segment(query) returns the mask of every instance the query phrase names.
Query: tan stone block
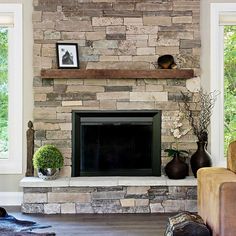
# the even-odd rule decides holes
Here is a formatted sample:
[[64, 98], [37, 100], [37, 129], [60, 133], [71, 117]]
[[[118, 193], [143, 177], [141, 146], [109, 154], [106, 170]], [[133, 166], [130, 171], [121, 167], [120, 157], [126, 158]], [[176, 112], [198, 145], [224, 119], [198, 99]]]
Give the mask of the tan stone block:
[[42, 19], [42, 11], [34, 11], [32, 14], [32, 21], [35, 22], [43, 20]]
[[140, 18], [124, 18], [124, 25], [137, 25], [142, 26], [143, 24], [143, 18], [139, 17]]
[[104, 90], [105, 90], [103, 86], [99, 86], [91, 85], [92, 86], [86, 85], [82, 85], [84, 86], [78, 85], [74, 85], [72, 86], [68, 86], [67, 88], [67, 92], [104, 92]]
[[138, 206], [136, 207], [141, 206], [148, 206], [149, 204], [149, 199], [135, 199], [135, 206]]
[[126, 30], [125, 26], [107, 26], [106, 29], [106, 34], [125, 34]]
[[61, 32], [61, 38], [64, 40], [81, 40], [85, 39], [85, 32]]
[[151, 213], [164, 213], [164, 209], [161, 203], [151, 203], [150, 206]]
[[33, 51], [34, 55], [38, 57], [41, 56], [41, 51], [42, 45], [40, 44], [36, 44], [36, 42], [33, 46]]
[[89, 40], [105, 40], [106, 38], [106, 33], [103, 31], [98, 32], [100, 31], [96, 32], [86, 32], [86, 39]]
[[44, 204], [44, 214], [60, 214], [60, 208], [61, 210], [60, 205], [60, 204]]
[[190, 10], [190, 11], [194, 9], [195, 11], [198, 10], [199, 12], [200, 8], [200, 1], [174, 1], [173, 4], [173, 9], [176, 11], [185, 11]]
[[148, 40], [148, 46], [157, 46], [157, 34], [152, 34], [154, 35], [149, 35]]
[[[129, 69], [129, 70], [131, 69], [136, 70], [134, 69], [143, 70], [148, 70], [149, 68], [149, 63], [147, 62], [112, 62], [114, 63], [106, 62], [88, 62], [86, 69]], [[86, 83], [86, 79], [85, 82], [83, 83]], [[97, 82], [99, 81], [97, 80], [96, 80]]]
[[67, 21], [57, 21], [55, 27], [56, 30], [59, 31], [65, 31], [78, 32], [92, 31], [92, 28], [91, 21], [81, 21], [69, 20]]
[[139, 34], [143, 35], [144, 34], [156, 34], [158, 31], [158, 26], [141, 26], [131, 25], [127, 25], [127, 29], [126, 32], [127, 36], [129, 34], [137, 34], [135, 35]]
[[71, 116], [72, 116], [71, 112], [69, 113], [57, 113], [56, 115], [56, 119], [62, 120], [66, 120], [64, 121], [68, 122], [72, 120]]
[[130, 101], [168, 101], [168, 93], [166, 92], [130, 92]]
[[137, 55], [155, 55], [155, 47], [147, 47], [145, 48], [137, 48]]
[[179, 43], [179, 39], [174, 39], [162, 37], [160, 37], [157, 41], [157, 46], [173, 46], [171, 47], [175, 46], [179, 46], [180, 42]]
[[100, 102], [96, 100], [89, 100], [87, 101], [83, 101], [83, 106], [88, 107], [94, 107], [98, 108], [100, 104]]
[[140, 40], [136, 41], [136, 47], [139, 48], [147, 48], [148, 46], [148, 41], [146, 40]]
[[71, 139], [71, 132], [69, 131], [46, 131], [46, 138], [49, 139]]
[[[67, 79], [66, 82], [67, 85], [80, 85], [84, 84], [84, 80], [82, 79]], [[55, 83], [57, 80], [54, 80], [54, 84]], [[59, 81], [62, 81], [60, 80], [62, 79], [58, 80]]]
[[155, 62], [157, 60], [157, 56], [156, 55], [154, 56], [133, 56], [133, 61], [140, 61], [151, 62]]
[[146, 91], [145, 85], [139, 85], [137, 86], [133, 86], [132, 88], [132, 92], [142, 92]]
[[33, 22], [33, 29], [44, 29], [42, 30], [54, 29], [55, 27], [55, 22], [51, 21], [42, 21], [40, 22]]
[[100, 100], [118, 100], [129, 99], [129, 92], [106, 92], [104, 93], [97, 93], [97, 99]]
[[132, 56], [119, 56], [119, 61], [132, 61]]
[[175, 55], [179, 54], [179, 47], [175, 46], [177, 47], [173, 46], [174, 47], [170, 46], [172, 47], [168, 46], [159, 46], [157, 47], [156, 48], [156, 54], [160, 55], [167, 54]]
[[171, 26], [172, 22], [171, 24], [171, 17], [165, 16], [144, 16], [143, 19], [143, 24], [148, 26], [152, 25], [153, 26]]
[[45, 57], [54, 57], [56, 54], [56, 50], [55, 45], [49, 44], [43, 44], [42, 47], [42, 56]]
[[185, 211], [194, 212], [198, 212], [197, 204], [197, 200], [186, 200], [185, 203]]
[[68, 107], [75, 106], [82, 106], [82, 101], [62, 101], [62, 106], [70, 106]]
[[100, 109], [103, 110], [116, 110], [116, 101], [114, 100], [101, 100], [100, 103]]
[[57, 21], [62, 20], [63, 16], [64, 15], [60, 12], [57, 12], [43, 11], [42, 17], [43, 21]]
[[135, 205], [135, 199], [131, 198], [129, 199], [120, 199], [121, 206], [124, 207], [134, 207]]
[[67, 155], [62, 154], [64, 158], [64, 165], [67, 166], [71, 166], [72, 164], [71, 157], [71, 153], [70, 155], [66, 154]]
[[119, 61], [119, 57], [117, 56], [100, 56], [99, 59], [101, 61]]
[[50, 57], [42, 57], [41, 60], [41, 65], [43, 69], [48, 69], [52, 68], [52, 58]]
[[34, 40], [43, 40], [43, 34], [44, 36], [43, 31], [43, 30], [38, 29], [34, 29], [33, 32], [33, 36]]
[[123, 25], [123, 18], [115, 17], [92, 17], [92, 25], [95, 26], [102, 26], [117, 25]]
[[118, 41], [116, 40], [97, 40], [99, 41], [94, 41], [93, 44], [93, 48], [98, 49], [100, 48], [105, 49], [113, 49], [118, 48]]
[[200, 89], [201, 85], [201, 81], [200, 77], [193, 77], [195, 78], [188, 79], [186, 82], [186, 88], [191, 92], [198, 92]]
[[67, 193], [65, 192], [61, 193], [57, 193], [52, 192], [48, 193], [48, 202], [51, 203], [55, 202], [56, 203], [87, 203], [91, 202], [91, 194], [89, 193]]
[[84, 80], [84, 85], [106, 85], [107, 84], [107, 80], [105, 79], [98, 79], [100, 80], [96, 79], [88, 79]]
[[136, 85], [136, 80], [134, 79], [107, 79], [107, 85], [110, 86], [131, 86]]
[[63, 167], [60, 171], [60, 176], [63, 177], [71, 177], [71, 166], [63, 166]]
[[60, 40], [61, 38], [61, 33], [58, 31], [50, 30], [46, 30], [48, 31], [44, 31], [44, 39], [47, 40]]
[[177, 17], [173, 17], [172, 20], [173, 23], [181, 23], [179, 24], [184, 23], [192, 23], [192, 16], [175, 16]]
[[147, 84], [146, 87], [146, 91], [149, 92], [156, 92], [154, 91], [160, 92], [164, 90], [164, 86], [162, 85], [160, 85], [156, 84], [158, 85]]
[[75, 203], [63, 203], [65, 204], [61, 204], [61, 213], [64, 214], [75, 214], [76, 212], [75, 207]]
[[169, 212], [175, 212], [184, 211], [185, 209], [185, 201], [187, 200], [165, 200], [162, 203], [163, 208], [164, 206], [164, 212], [168, 213]]
[[153, 102], [117, 102], [117, 110], [139, 110], [148, 109], [146, 110], [154, 109], [155, 107], [155, 103]]
[[148, 186], [141, 186], [143, 187], [135, 186], [129, 186], [131, 187], [127, 187], [127, 195], [138, 195], [147, 194], [147, 191], [151, 188]]
[[47, 97], [46, 94], [34, 94], [34, 101], [46, 101]]
[[126, 40], [134, 41], [141, 40], [148, 40], [148, 38], [149, 36], [144, 34], [144, 35], [137, 34], [139, 35], [133, 34], [135, 35], [131, 34], [126, 36]]
[[43, 107], [45, 108], [34, 108], [34, 118], [35, 120], [40, 119], [56, 119], [56, 108], [52, 107], [54, 108], [47, 108]]
[[38, 122], [34, 122], [34, 129], [37, 130], [59, 130], [60, 128], [59, 124], [51, 123]]
[[23, 202], [26, 203], [46, 203], [47, 201], [47, 193], [24, 193], [23, 198]]

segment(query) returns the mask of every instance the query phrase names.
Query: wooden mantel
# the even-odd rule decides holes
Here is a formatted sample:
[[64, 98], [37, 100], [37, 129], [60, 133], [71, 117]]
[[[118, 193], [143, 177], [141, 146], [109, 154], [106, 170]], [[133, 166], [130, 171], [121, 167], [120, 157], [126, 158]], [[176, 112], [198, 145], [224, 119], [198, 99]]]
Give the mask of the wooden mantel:
[[44, 79], [66, 79], [64, 78], [73, 79], [140, 79], [151, 79], [149, 78], [158, 79], [186, 79], [194, 77], [194, 71], [191, 69], [167, 69], [145, 70], [131, 70], [109, 69], [87, 69], [89, 70], [83, 69], [43, 69], [41, 72], [41, 77]]

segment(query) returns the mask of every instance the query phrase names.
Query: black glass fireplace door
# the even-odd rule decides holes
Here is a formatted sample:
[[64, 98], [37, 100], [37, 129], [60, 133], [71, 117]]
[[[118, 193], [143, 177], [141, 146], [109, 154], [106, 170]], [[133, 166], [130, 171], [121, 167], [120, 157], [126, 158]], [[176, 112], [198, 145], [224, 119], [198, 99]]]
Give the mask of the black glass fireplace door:
[[133, 113], [119, 113], [115, 112], [111, 113], [82, 112], [73, 112], [73, 145], [72, 174], [74, 176], [143, 176], [160, 175], [160, 112], [154, 113]]

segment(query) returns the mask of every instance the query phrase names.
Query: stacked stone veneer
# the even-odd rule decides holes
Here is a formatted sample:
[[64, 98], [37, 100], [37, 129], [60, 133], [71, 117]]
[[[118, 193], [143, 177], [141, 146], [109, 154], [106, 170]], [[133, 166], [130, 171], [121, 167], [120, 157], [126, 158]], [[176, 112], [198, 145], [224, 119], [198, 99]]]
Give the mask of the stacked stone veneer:
[[92, 213], [156, 213], [171, 212], [186, 211], [197, 212], [196, 203], [196, 186], [192, 187], [180, 186], [176, 187], [172, 186], [158, 186], [152, 187], [148, 186], [136, 187], [130, 187], [118, 186], [116, 187], [60, 187], [38, 188], [24, 187], [24, 201], [22, 205], [22, 212], [27, 213], [59, 214]]
[[[34, 117], [35, 139], [36, 148], [46, 144], [55, 144], [61, 151], [65, 158], [65, 166], [61, 174], [63, 176], [71, 176], [71, 110], [151, 110], [155, 109], [162, 110], [162, 149], [174, 147], [174, 139], [170, 132], [171, 125], [178, 112], [178, 103], [180, 99], [180, 92], [191, 92], [192, 108], [197, 109], [194, 103], [197, 97], [196, 90], [199, 86], [199, 78], [187, 80], [159, 79], [70, 79], [41, 79], [40, 74], [42, 68], [57, 68], [55, 42], [74, 42], [79, 44], [80, 67], [89, 69], [93, 68], [102, 69], [110, 68], [121, 69], [153, 69], [154, 67], [152, 63], [156, 61], [159, 55], [168, 54], [173, 54], [180, 68], [192, 68], [197, 76], [199, 72], [199, 55], [200, 51], [199, 16], [200, 0], [194, 0], [85, 0], [81, 1], [75, 0], [34, 0], [33, 24], [34, 38], [34, 81], [33, 85], [34, 91]], [[195, 137], [190, 133], [180, 140], [179, 148], [192, 151], [196, 148]], [[169, 159], [163, 151], [162, 156], [163, 167]]]

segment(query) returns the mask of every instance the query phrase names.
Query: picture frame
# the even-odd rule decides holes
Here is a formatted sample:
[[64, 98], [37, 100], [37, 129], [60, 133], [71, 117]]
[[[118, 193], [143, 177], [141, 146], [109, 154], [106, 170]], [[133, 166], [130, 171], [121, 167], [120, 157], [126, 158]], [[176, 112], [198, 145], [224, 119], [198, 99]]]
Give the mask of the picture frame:
[[78, 45], [75, 43], [56, 43], [57, 60], [59, 69], [79, 69], [79, 60], [78, 49]]

